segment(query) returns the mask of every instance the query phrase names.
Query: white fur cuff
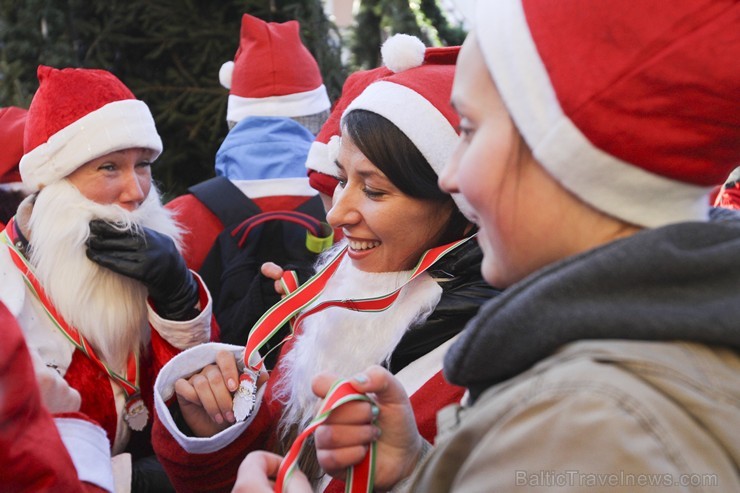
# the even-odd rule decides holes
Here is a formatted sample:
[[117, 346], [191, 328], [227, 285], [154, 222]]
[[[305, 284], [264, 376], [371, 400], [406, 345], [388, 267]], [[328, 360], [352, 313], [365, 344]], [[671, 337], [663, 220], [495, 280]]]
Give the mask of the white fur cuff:
[[185, 378], [199, 371], [206, 366], [215, 362], [217, 353], [222, 350], [231, 351], [240, 362], [245, 347], [219, 343], [207, 343], [196, 346], [177, 355], [164, 366], [160, 372], [155, 383], [154, 396], [156, 412], [161, 422], [175, 440], [186, 452], [199, 454], [210, 453], [220, 450], [231, 443], [242, 434], [258, 412], [266, 386], [262, 386], [258, 392], [255, 407], [245, 421], [234, 425], [211, 437], [191, 437], [182, 433], [177, 427], [166, 403], [174, 394], [174, 384], [180, 378]]
[[75, 418], [61, 418], [55, 418], [55, 422], [65, 446], [71, 457], [80, 480], [86, 482], [94, 484], [109, 491], [114, 491], [114, 486], [110, 450], [110, 443], [103, 429], [91, 422]]

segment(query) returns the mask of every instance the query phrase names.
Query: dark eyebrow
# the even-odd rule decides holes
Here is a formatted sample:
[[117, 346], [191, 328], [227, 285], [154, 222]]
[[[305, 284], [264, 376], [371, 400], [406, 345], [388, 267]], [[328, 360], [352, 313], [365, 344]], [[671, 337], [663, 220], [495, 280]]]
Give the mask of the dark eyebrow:
[[[390, 181], [383, 173], [378, 170], [372, 170], [368, 171], [357, 171], [357, 174], [364, 179], [375, 176]], [[338, 160], [335, 160], [334, 163], [338, 167], [340, 171], [344, 172], [345, 171], [344, 167], [340, 164]]]

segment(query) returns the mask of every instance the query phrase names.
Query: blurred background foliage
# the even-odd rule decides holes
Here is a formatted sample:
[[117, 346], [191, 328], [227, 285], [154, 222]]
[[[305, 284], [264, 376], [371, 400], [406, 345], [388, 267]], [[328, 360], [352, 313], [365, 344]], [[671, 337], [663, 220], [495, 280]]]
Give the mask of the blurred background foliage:
[[462, 29], [451, 25], [436, 0], [363, 0], [356, 3], [355, 23], [342, 31], [327, 17], [322, 0], [0, 0], [0, 107], [13, 105], [27, 108], [38, 85], [36, 66], [103, 68], [113, 72], [140, 98], [150, 106], [166, 149], [152, 170], [166, 201], [184, 192], [188, 186], [213, 176], [213, 158], [227, 132], [225, 114], [228, 91], [218, 83], [218, 72], [223, 62], [232, 60], [238, 46], [241, 15], [246, 12], [268, 21], [281, 22], [293, 19], [300, 21], [303, 40], [317, 60], [332, 102], [339, 96], [343, 82], [350, 71], [378, 67], [380, 44], [395, 32], [418, 35], [428, 46], [461, 44], [465, 34]]

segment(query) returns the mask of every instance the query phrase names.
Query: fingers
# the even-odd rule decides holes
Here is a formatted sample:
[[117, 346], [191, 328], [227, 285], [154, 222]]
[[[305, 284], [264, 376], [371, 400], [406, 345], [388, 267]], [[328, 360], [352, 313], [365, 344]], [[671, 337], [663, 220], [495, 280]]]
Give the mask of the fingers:
[[368, 451], [368, 445], [356, 445], [358, 446], [347, 447], [339, 449], [316, 449], [317, 459], [323, 470], [331, 476], [341, 480], [345, 480], [347, 468], [359, 464], [364, 458]]
[[320, 426], [315, 430], [314, 435], [315, 442], [318, 449], [332, 450], [348, 448], [359, 446], [366, 448], [366, 446], [378, 439], [380, 435], [380, 430], [370, 422], [364, 421], [358, 424], [347, 423], [341, 424], [331, 424], [329, 420]]
[[265, 493], [273, 491], [274, 485], [272, 478], [274, 478], [280, 465], [281, 457], [275, 454], [263, 451], [256, 451], [247, 455], [239, 467], [236, 481], [231, 493]]
[[201, 406], [214, 422], [220, 425], [226, 422], [235, 423], [232, 407], [232, 396], [218, 366], [214, 365], [208, 365], [200, 372], [192, 376], [188, 380], [181, 379], [176, 382], [175, 389], [180, 397], [193, 404]]
[[280, 280], [284, 272], [282, 268], [276, 264], [272, 262], [267, 262], [262, 264], [261, 268], [261, 272], [264, 276], [276, 281]]
[[135, 235], [130, 228], [120, 227], [101, 219], [93, 219], [90, 223], [90, 239], [107, 240], [105, 241], [125, 240], [130, 241], [141, 235]]
[[125, 276], [140, 280], [140, 273], [141, 269], [138, 265], [142, 262], [137, 258], [135, 253], [110, 250], [97, 250], [90, 247], [85, 252], [88, 259], [97, 264], [112, 271]]
[[239, 385], [239, 372], [235, 356], [232, 352], [226, 351], [218, 351], [216, 358], [217, 365], [220, 370], [227, 387], [230, 392], [235, 392]]
[[[315, 431], [315, 444], [319, 463], [326, 472], [336, 477], [343, 477], [345, 468], [359, 463], [363, 459], [370, 443], [376, 442], [378, 449], [375, 466], [375, 485], [382, 490], [389, 489], [410, 474], [416, 464], [423, 442], [416, 426], [413, 410], [401, 383], [385, 369], [379, 366], [372, 366], [348, 380], [357, 391], [373, 396], [375, 405], [361, 401], [348, 402], [335, 410]], [[335, 375], [321, 374], [312, 380], [312, 389], [319, 397], [324, 397], [336, 379]]]
[[[374, 394], [375, 400], [380, 403], [396, 403], [404, 401], [408, 399], [405, 391], [400, 383], [389, 371], [378, 365], [374, 365], [350, 379], [352, 386], [359, 392]], [[312, 389], [316, 395], [322, 398], [325, 397], [331, 387], [337, 379], [337, 376], [327, 373], [321, 373], [312, 379]]]
[[[238, 474], [232, 493], [272, 493], [274, 488], [274, 480], [277, 475], [282, 459], [279, 455], [263, 451], [256, 451], [249, 453], [239, 467]], [[308, 493], [312, 491], [311, 487], [306, 477], [299, 470], [295, 470], [287, 485], [287, 492], [292, 493]]]

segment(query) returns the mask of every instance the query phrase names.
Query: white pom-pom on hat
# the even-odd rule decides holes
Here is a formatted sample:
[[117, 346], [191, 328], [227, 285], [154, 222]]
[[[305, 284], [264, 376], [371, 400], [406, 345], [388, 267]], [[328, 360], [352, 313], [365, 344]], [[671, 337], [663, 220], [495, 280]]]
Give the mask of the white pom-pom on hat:
[[423, 64], [426, 48], [421, 40], [417, 37], [405, 34], [396, 34], [385, 41], [381, 48], [381, 56], [386, 67], [395, 73], [401, 72], [419, 66]]
[[232, 77], [235, 65], [233, 61], [226, 61], [221, 67], [219, 71], [219, 80], [221, 85], [227, 89], [230, 89], [232, 84]]

